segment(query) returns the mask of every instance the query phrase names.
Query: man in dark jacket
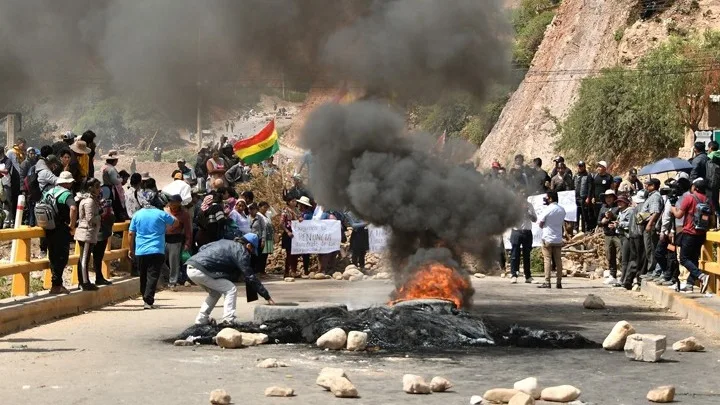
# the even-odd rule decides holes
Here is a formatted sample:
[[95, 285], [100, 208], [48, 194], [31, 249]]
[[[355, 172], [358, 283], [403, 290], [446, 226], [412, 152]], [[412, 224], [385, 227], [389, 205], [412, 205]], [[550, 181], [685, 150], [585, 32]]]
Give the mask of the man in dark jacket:
[[212, 322], [210, 315], [221, 295], [224, 296], [224, 310], [222, 323], [226, 325], [234, 325], [236, 317], [236, 301], [237, 289], [234, 282], [239, 280], [240, 276], [244, 277], [248, 302], [256, 300], [258, 295], [263, 297], [270, 306], [275, 304], [270, 295], [259, 279], [255, 275], [250, 256], [259, 252], [259, 237], [251, 232], [236, 241], [221, 240], [203, 246], [197, 254], [187, 260], [187, 274], [192, 281], [210, 293], [201, 306], [200, 311], [195, 321], [195, 325], [206, 325]]
[[617, 255], [621, 248], [619, 235], [617, 231], [617, 221], [619, 210], [616, 205], [616, 193], [612, 190], [606, 190], [604, 197], [604, 203], [599, 212], [597, 220], [598, 225], [602, 227], [605, 238], [605, 244], [606, 258], [610, 274], [609, 278], [605, 280], [605, 284], [613, 285], [618, 283], [617, 278]]
[[597, 164], [597, 173], [593, 176], [592, 185], [592, 193], [591, 193], [594, 212], [595, 216], [598, 214], [604, 202], [605, 192], [611, 188], [614, 178], [607, 170], [608, 165], [606, 161], [599, 161]]
[[706, 178], [706, 167], [708, 160], [708, 156], [705, 150], [705, 142], [695, 142], [693, 152], [694, 157], [691, 162], [693, 167], [690, 176], [690, 180], [693, 181], [698, 178]]
[[591, 231], [595, 226], [594, 210], [591, 204], [592, 178], [587, 171], [585, 161], [580, 161], [577, 166], [578, 170], [574, 178], [574, 187], [576, 200], [577, 212], [581, 220], [575, 223], [575, 232], [579, 231], [580, 229], [584, 232]]

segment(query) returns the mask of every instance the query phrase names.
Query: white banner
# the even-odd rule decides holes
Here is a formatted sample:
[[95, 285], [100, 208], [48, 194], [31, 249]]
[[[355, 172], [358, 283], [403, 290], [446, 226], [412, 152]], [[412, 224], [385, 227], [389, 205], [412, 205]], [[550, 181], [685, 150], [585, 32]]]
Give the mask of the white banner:
[[380, 227], [372, 225], [368, 226], [369, 241], [369, 245], [370, 251], [376, 253], [381, 252], [385, 250], [387, 246], [387, 241], [389, 237], [389, 233], [384, 227]]
[[300, 254], [324, 254], [339, 251], [341, 243], [341, 222], [337, 220], [306, 220], [302, 222], [292, 221], [292, 229], [293, 233], [291, 254], [295, 255]]
[[[575, 200], [575, 190], [571, 191], [558, 192], [559, 205], [566, 211], [565, 221], [572, 222], [577, 222], [577, 208]], [[538, 218], [540, 218], [547, 208], [543, 201], [545, 194], [540, 194], [527, 197], [528, 202], [533, 206]], [[533, 243], [533, 247], [537, 247], [542, 246], [542, 230], [537, 223], [532, 223]], [[504, 245], [506, 250], [510, 250], [511, 248], [510, 238], [511, 234], [511, 230], [507, 230], [503, 236]]]

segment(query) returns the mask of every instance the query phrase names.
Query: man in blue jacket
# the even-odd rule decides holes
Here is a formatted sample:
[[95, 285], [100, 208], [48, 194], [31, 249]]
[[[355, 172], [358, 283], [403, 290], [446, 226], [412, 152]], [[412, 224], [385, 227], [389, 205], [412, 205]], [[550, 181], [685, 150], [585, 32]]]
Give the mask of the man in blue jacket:
[[203, 246], [197, 254], [187, 260], [187, 275], [192, 281], [210, 293], [201, 306], [200, 311], [195, 321], [195, 325], [206, 325], [211, 323], [210, 315], [221, 295], [224, 296], [224, 309], [222, 324], [232, 326], [235, 322], [237, 289], [234, 283], [239, 280], [241, 273], [245, 280], [248, 302], [256, 300], [258, 295], [262, 296], [271, 305], [275, 304], [267, 290], [256, 276], [250, 260], [250, 255], [255, 254], [259, 251], [259, 239], [256, 234], [248, 233], [235, 241], [225, 240], [220, 240]]

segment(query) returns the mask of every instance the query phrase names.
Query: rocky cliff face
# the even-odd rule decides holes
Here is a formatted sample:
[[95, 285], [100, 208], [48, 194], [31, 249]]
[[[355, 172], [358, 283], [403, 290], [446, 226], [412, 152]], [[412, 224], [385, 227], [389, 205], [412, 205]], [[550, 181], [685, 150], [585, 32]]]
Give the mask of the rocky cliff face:
[[625, 26], [632, 6], [638, 0], [564, 0], [547, 31], [526, 78], [508, 102], [495, 126], [476, 154], [476, 158], [481, 167], [488, 167], [494, 158], [504, 163], [510, 162], [516, 153], [522, 153], [528, 158], [540, 157], [548, 163], [554, 154], [553, 135], [555, 128], [547, 113], [557, 117], [563, 117], [573, 104], [582, 79], [602, 68], [613, 66], [618, 62], [618, 42], [613, 34]]

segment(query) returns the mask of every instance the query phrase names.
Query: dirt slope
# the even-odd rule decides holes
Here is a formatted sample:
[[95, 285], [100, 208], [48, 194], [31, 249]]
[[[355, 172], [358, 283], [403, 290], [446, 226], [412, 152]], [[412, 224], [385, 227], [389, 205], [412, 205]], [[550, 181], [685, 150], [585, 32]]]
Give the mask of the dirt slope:
[[618, 58], [618, 44], [613, 34], [626, 23], [633, 0], [564, 0], [554, 20], [548, 28], [527, 77], [510, 99], [494, 128], [477, 153], [476, 158], [482, 167], [488, 167], [495, 157], [505, 164], [517, 153], [522, 153], [529, 157], [540, 157], [549, 162], [553, 155], [553, 135], [554, 126], [545, 113], [546, 107], [553, 116], [563, 117], [572, 105], [580, 85], [580, 79], [587, 76], [588, 72], [617, 64]]

